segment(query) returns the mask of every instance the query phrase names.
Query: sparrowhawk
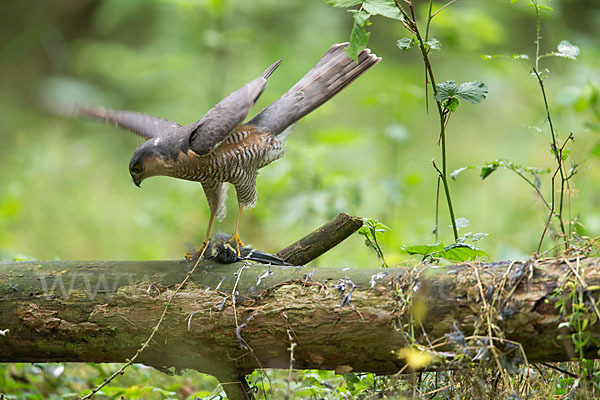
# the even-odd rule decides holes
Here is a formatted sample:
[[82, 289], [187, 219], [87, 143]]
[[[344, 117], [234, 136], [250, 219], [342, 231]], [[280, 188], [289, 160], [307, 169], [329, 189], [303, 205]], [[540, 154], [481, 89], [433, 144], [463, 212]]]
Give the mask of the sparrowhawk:
[[224, 219], [227, 183], [231, 183], [236, 188], [239, 211], [234, 237], [240, 245], [239, 230], [241, 214], [243, 209], [255, 206], [257, 200], [256, 181], [257, 170], [284, 156], [284, 145], [294, 123], [327, 101], [358, 77], [381, 60], [368, 49], [361, 51], [356, 62], [347, 56], [345, 51], [348, 43], [333, 45], [310, 71], [286, 93], [247, 122], [242, 122], [263, 91], [270, 76], [280, 64], [281, 60], [274, 63], [261, 75], [225, 98], [211, 109], [197, 122], [183, 126], [171, 121], [142, 113], [81, 106], [74, 107], [74, 113], [105, 121], [133, 132], [147, 140], [135, 149], [129, 165], [129, 170], [134, 183], [139, 187], [141, 182], [148, 177], [160, 175], [200, 182], [207, 198], [211, 213], [202, 249], [208, 244], [213, 219]]

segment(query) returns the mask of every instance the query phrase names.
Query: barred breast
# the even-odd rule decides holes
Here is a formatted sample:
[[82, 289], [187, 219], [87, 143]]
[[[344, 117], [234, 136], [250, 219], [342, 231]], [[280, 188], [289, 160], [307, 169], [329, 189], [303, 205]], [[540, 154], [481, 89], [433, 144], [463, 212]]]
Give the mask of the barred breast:
[[256, 203], [257, 198], [256, 189], [256, 180], [257, 170], [280, 158], [284, 153], [283, 145], [277, 137], [248, 125], [240, 125], [220, 144], [210, 153], [204, 156], [200, 156], [190, 150], [186, 153], [180, 153], [178, 160], [170, 167], [169, 175], [181, 179], [197, 181], [207, 186], [217, 186], [221, 183], [226, 182], [232, 183], [236, 189], [238, 200], [244, 208], [253, 207]]

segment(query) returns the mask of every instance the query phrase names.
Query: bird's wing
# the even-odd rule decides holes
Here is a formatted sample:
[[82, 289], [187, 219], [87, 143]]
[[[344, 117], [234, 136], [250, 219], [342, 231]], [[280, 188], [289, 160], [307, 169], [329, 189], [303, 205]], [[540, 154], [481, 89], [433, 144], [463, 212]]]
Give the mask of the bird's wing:
[[273, 64], [259, 77], [248, 83], [225, 98], [207, 112], [202, 119], [193, 124], [193, 129], [189, 138], [189, 144], [191, 149], [196, 153], [200, 155], [205, 155], [209, 153], [223, 141], [232, 131], [236, 126], [243, 122], [247, 115], [250, 109], [255, 103], [262, 93], [266, 85], [268, 79], [278, 66], [282, 60], [279, 60]]
[[138, 112], [113, 110], [100, 107], [89, 107], [76, 105], [62, 111], [62, 114], [74, 114], [80, 116], [86, 116], [98, 120], [107, 122], [121, 128], [126, 129], [140, 136], [145, 139], [150, 139], [162, 136], [166, 133], [182, 126], [169, 120]]
[[348, 47], [348, 43], [340, 43], [332, 46], [309, 72], [287, 92], [249, 121], [246, 124], [255, 126], [261, 130], [277, 135], [290, 131], [285, 131], [288, 127], [329, 100], [365, 72], [378, 63], [382, 59], [371, 53], [369, 49], [362, 50], [355, 61], [346, 55], [345, 49]]

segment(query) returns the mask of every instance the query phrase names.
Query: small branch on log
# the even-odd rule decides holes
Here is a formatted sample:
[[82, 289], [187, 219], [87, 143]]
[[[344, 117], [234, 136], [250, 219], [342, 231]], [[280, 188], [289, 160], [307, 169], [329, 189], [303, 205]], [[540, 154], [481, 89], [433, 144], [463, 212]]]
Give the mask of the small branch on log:
[[341, 213], [333, 219], [301, 239], [276, 253], [277, 256], [289, 263], [295, 265], [304, 265], [315, 259], [340, 243], [354, 233], [362, 226], [363, 222], [362, 218], [348, 215], [349, 214]]

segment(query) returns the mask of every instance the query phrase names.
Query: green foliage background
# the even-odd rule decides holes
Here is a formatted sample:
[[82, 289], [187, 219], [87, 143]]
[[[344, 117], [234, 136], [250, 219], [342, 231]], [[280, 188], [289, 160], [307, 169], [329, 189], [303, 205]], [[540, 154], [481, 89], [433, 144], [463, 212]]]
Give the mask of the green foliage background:
[[[222, 97], [263, 71], [274, 60], [285, 57], [256, 108], [256, 112], [283, 93], [317, 61], [331, 43], [347, 40], [352, 22], [351, 16], [320, 1], [126, 1], [77, 1], [3, 2], [0, 88], [0, 248], [6, 255], [23, 254], [41, 259], [153, 259], [182, 257], [188, 243], [199, 243], [209, 216], [200, 184], [159, 177], [146, 181], [141, 191], [132, 184], [126, 169], [131, 152], [141, 140], [127, 132], [90, 122], [69, 120], [45, 114], [38, 107], [43, 97], [148, 112], [183, 123], [193, 122]], [[297, 125], [284, 158], [260, 172], [258, 207], [244, 214], [242, 236], [249, 244], [275, 252], [341, 211], [377, 218], [392, 229], [383, 242], [390, 263], [402, 261], [401, 245], [433, 241], [435, 179], [430, 159], [438, 157], [436, 115], [425, 111], [424, 70], [417, 52], [401, 52], [395, 40], [406, 35], [399, 23], [375, 16], [369, 46], [385, 60], [340, 95]], [[535, 34], [534, 11], [524, 2], [488, 1], [484, 8], [479, 1], [462, 0], [443, 11], [434, 21], [432, 35], [442, 42], [443, 50], [432, 55], [438, 81], [483, 80], [489, 87], [488, 99], [477, 107], [465, 104], [455, 116], [449, 130], [449, 170], [505, 157], [524, 166], [552, 167], [547, 135], [542, 106], [535, 80], [529, 76], [529, 62], [508, 59], [482, 60], [480, 54], [533, 54]], [[590, 233], [600, 232], [598, 158], [589, 153], [600, 139], [598, 127], [598, 7], [585, 8], [585, 2], [553, 1], [554, 12], [544, 12], [542, 51], [552, 51], [563, 38], [581, 47], [580, 60], [546, 59], [543, 65], [552, 71], [547, 82], [552, 110], [563, 138], [570, 129], [575, 135], [574, 160], [585, 165], [575, 183], [578, 190], [571, 207], [581, 214], [581, 221]], [[531, 190], [515, 175], [505, 171], [480, 182], [475, 173], [464, 173], [452, 186], [457, 216], [471, 220], [468, 230], [492, 234], [482, 245], [494, 260], [522, 256], [534, 251], [546, 214]], [[357, 266], [371, 264], [374, 258], [356, 237], [318, 262]], [[229, 217], [217, 230], [232, 231], [235, 223], [235, 198], [230, 196]], [[449, 239], [448, 220], [441, 219], [441, 239]]]
[[[199, 184], [160, 177], [145, 181], [141, 191], [133, 185], [127, 171], [129, 156], [140, 140], [130, 133], [91, 122], [69, 120], [44, 113], [39, 105], [45, 100], [71, 101], [146, 112], [184, 123], [192, 122], [228, 93], [257, 76], [273, 61], [285, 57], [253, 112], [258, 112], [294, 84], [321, 56], [332, 43], [348, 40], [352, 24], [352, 16], [321, 1], [291, 0], [143, 0], [25, 1], [10, 0], [0, 3], [0, 191], [0, 258], [28, 256], [40, 259], [169, 259], [183, 257], [189, 243], [200, 243], [210, 213]], [[436, 178], [430, 159], [439, 158], [437, 116], [425, 111], [424, 69], [418, 51], [401, 52], [395, 41], [407, 35], [399, 22], [375, 16], [368, 46], [384, 60], [329, 103], [296, 124], [286, 156], [262, 171], [258, 181], [259, 205], [243, 215], [241, 235], [245, 242], [268, 251], [278, 250], [342, 211], [378, 219], [392, 229], [380, 241], [390, 265], [414, 259], [400, 250], [402, 245], [433, 242]], [[474, 107], [464, 102], [450, 123], [448, 137], [449, 170], [504, 158], [525, 166], [544, 168], [554, 165], [538, 85], [530, 73], [531, 60], [483, 59], [481, 54], [534, 54], [535, 12], [523, 1], [511, 5], [509, 0], [460, 0], [435, 17], [431, 35], [442, 42], [442, 51], [431, 53], [438, 81], [484, 81], [490, 90], [486, 101]], [[553, 12], [543, 12], [542, 52], [551, 52], [563, 38], [582, 48], [577, 61], [547, 58], [541, 64], [550, 70], [546, 82], [551, 110], [561, 138], [573, 131], [572, 159], [582, 165], [571, 201], [572, 216], [580, 215], [580, 233], [600, 234], [600, 108], [599, 104], [600, 6], [595, 0], [552, 0]], [[476, 173], [465, 172], [451, 182], [456, 214], [471, 221], [466, 231], [491, 233], [480, 245], [494, 259], [525, 257], [536, 249], [547, 213], [531, 189], [514, 174], [504, 170], [482, 181]], [[358, 234], [317, 261], [321, 265], [373, 266], [377, 261]], [[235, 196], [230, 196], [228, 218], [215, 229], [232, 232], [235, 224]], [[451, 242], [451, 230], [441, 201], [440, 239]], [[542, 192], [550, 191], [547, 178], [543, 177]]]

